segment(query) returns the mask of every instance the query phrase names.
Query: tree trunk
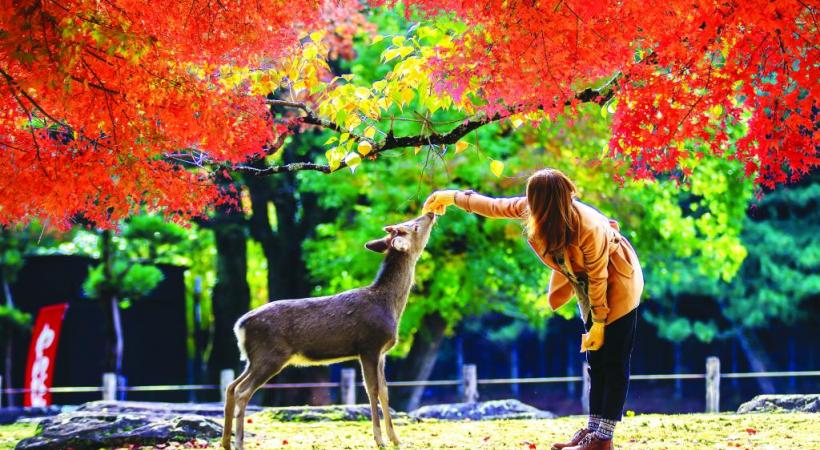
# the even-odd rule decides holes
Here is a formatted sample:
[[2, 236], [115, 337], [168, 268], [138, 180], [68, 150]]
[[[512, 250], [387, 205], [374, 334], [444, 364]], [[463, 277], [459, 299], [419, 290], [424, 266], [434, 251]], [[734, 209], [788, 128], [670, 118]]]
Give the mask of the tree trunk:
[[[510, 372], [509, 374], [511, 379], [515, 379], [519, 378], [519, 358], [518, 347], [516, 343], [512, 341], [509, 356]], [[512, 396], [513, 398], [518, 399], [520, 396], [520, 387], [518, 383], [513, 383], [510, 385]]]
[[[249, 227], [252, 238], [262, 246], [268, 265], [268, 287], [270, 301], [307, 297], [311, 295], [308, 271], [303, 258], [302, 245], [317, 224], [327, 218], [326, 212], [320, 209], [315, 195], [300, 192], [297, 178], [291, 173], [275, 177], [247, 178], [247, 184], [250, 194], [253, 214], [249, 221]], [[329, 388], [312, 388], [307, 390], [278, 390], [268, 393], [274, 404], [305, 404], [318, 405], [331, 403], [331, 394]], [[305, 368], [290, 368], [277, 378], [281, 382], [325, 382], [331, 380], [329, 367], [318, 366]], [[268, 209], [270, 203], [275, 206], [276, 222], [275, 230]], [[286, 158], [298, 158], [290, 146], [284, 150]]]
[[[5, 337], [6, 343], [5, 350], [4, 373], [4, 378], [2, 382], [2, 387], [12, 388], [13, 360], [13, 344], [14, 332], [10, 326]], [[12, 296], [10, 286], [5, 277], [2, 282], [4, 294], [6, 301], [6, 306], [10, 307], [14, 307], [13, 297]], [[15, 397], [13, 393], [8, 392], [5, 406], [15, 406]]]
[[250, 308], [250, 290], [247, 280], [247, 258], [246, 235], [244, 220], [240, 213], [226, 208], [219, 208], [216, 219], [210, 224], [213, 230], [217, 252], [217, 278], [212, 293], [212, 304], [214, 320], [214, 337], [208, 365], [210, 380], [218, 381], [220, 370], [232, 368], [239, 373], [240, 366], [238, 349], [233, 331], [234, 323]]
[[[681, 342], [673, 342], [673, 355], [674, 359], [673, 368], [673, 373], [678, 374], [683, 373], [683, 365], [682, 361], [683, 355]], [[674, 397], [677, 401], [683, 397], [683, 385], [681, 379], [676, 379], [674, 383]]]
[[[753, 372], [763, 372], [768, 371], [769, 361], [762, 344], [752, 330], [739, 329], [737, 333], [738, 342], [748, 361], [750, 367]], [[770, 378], [757, 377], [756, 379], [760, 389], [760, 394], [774, 394], [775, 390], [774, 385]]]
[[105, 313], [106, 321], [106, 331], [105, 360], [104, 371], [116, 374], [118, 381], [122, 373], [122, 361], [123, 347], [122, 326], [119, 311], [118, 301], [112, 290], [117, 289], [110, 285], [114, 283], [113, 264], [114, 257], [113, 252], [112, 232], [108, 230], [103, 230], [100, 243], [104, 278], [108, 287], [103, 293], [100, 304]]
[[[407, 356], [400, 364], [400, 371], [397, 378], [403, 380], [425, 381], [429, 379], [435, 365], [441, 343], [443, 339], [447, 323], [438, 313], [434, 312], [423, 316], [421, 326], [417, 332], [410, 350]], [[424, 388], [420, 386], [398, 391], [396, 398], [398, 407], [410, 411], [416, 409], [420, 404]]]
[[112, 297], [110, 303], [112, 322], [114, 333], [114, 373], [119, 377], [122, 373], [122, 365], [124, 344], [121, 318], [118, 300], [116, 297]]

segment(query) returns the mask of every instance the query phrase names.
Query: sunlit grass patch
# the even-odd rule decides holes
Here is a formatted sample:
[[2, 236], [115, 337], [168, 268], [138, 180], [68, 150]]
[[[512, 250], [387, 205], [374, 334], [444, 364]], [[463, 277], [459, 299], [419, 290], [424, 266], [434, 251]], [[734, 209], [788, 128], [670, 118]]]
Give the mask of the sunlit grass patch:
[[[641, 415], [626, 418], [616, 431], [616, 449], [674, 449], [756, 449], [760, 450], [789, 449], [820, 449], [820, 414], [773, 413], [745, 415], [727, 414]], [[429, 421], [417, 422], [397, 421], [396, 428], [404, 449], [525, 449], [549, 449], [552, 443], [563, 440], [586, 423], [582, 416], [546, 420], [461, 421], [457, 422]], [[246, 449], [374, 449], [370, 423], [366, 421], [328, 422], [280, 422], [273, 420], [271, 414], [259, 413], [248, 417], [246, 428]], [[9, 425], [0, 427], [0, 448], [12, 448], [17, 441], [36, 432], [33, 425]], [[203, 441], [193, 444], [172, 444], [165, 448], [202, 448]], [[219, 442], [212, 442], [210, 449], [221, 449]]]

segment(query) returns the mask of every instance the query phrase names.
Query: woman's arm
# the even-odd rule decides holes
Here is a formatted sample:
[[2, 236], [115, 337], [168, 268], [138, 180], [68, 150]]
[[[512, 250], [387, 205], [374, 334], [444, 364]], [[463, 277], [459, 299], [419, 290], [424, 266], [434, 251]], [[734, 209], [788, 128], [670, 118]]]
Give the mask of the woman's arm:
[[585, 268], [589, 281], [588, 291], [590, 302], [592, 319], [594, 322], [605, 323], [609, 312], [607, 297], [608, 264], [609, 258], [609, 242], [606, 230], [601, 227], [594, 227], [581, 235], [580, 244], [583, 255]]
[[505, 218], [522, 219], [526, 216], [526, 212], [528, 208], [526, 197], [524, 196], [504, 198], [493, 198], [476, 193], [472, 191], [456, 191], [454, 199], [455, 205], [468, 212], [475, 213], [486, 217], [495, 218]]

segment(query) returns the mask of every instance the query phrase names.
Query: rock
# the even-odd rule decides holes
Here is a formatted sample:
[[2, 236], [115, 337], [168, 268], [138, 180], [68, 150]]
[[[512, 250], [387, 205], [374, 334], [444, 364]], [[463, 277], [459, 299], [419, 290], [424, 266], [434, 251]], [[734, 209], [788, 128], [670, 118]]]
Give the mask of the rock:
[[417, 418], [431, 418], [443, 420], [462, 420], [466, 419], [475, 420], [520, 419], [550, 419], [556, 417], [552, 412], [543, 411], [514, 399], [481, 402], [445, 404], [424, 406], [411, 412], [409, 416]]
[[739, 406], [737, 413], [742, 414], [760, 412], [820, 412], [820, 394], [809, 394], [805, 395], [758, 395], [751, 400]]
[[[108, 414], [139, 414], [166, 417], [173, 417], [179, 415], [190, 414], [211, 417], [223, 417], [224, 407], [222, 403], [202, 403], [204, 404], [182, 403], [145, 402], [127, 401], [95, 401], [83, 404], [76, 410], [82, 412], [90, 412]], [[261, 407], [250, 405], [246, 408], [248, 414], [260, 411]]]
[[202, 415], [186, 414], [179, 414], [168, 409], [155, 408], [156, 404], [143, 404], [140, 409], [137, 402], [129, 402], [128, 412], [119, 411], [119, 406], [108, 402], [93, 402], [75, 411], [40, 419], [37, 435], [21, 440], [15, 448], [19, 450], [52, 450], [71, 448], [76, 450], [118, 447], [131, 445], [142, 446], [152, 446], [173, 442], [190, 442], [196, 440], [209, 440], [219, 438], [222, 433], [222, 425], [214, 419]]
[[62, 412], [62, 408], [58, 406], [49, 406], [47, 407], [6, 407], [0, 408], [0, 425], [9, 424], [13, 423], [19, 419], [28, 420], [49, 416], [53, 416]]
[[[370, 405], [360, 404], [358, 405], [341, 405], [319, 406], [283, 407], [265, 408], [262, 414], [268, 414], [272, 420], [286, 422], [294, 421], [299, 422], [328, 421], [367, 421], [371, 420]], [[402, 419], [407, 418], [407, 413], [397, 413], [391, 407], [391, 416], [395, 419]]]

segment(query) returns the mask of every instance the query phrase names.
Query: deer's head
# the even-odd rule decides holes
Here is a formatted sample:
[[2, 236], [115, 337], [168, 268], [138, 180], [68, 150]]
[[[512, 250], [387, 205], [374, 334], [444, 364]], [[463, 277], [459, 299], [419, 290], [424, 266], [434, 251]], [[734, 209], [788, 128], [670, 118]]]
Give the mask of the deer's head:
[[372, 240], [365, 244], [366, 249], [376, 252], [395, 251], [405, 253], [418, 257], [424, 249], [428, 241], [433, 225], [437, 219], [434, 213], [428, 213], [412, 220], [404, 222], [399, 224], [386, 226], [384, 230], [388, 235], [380, 239]]

